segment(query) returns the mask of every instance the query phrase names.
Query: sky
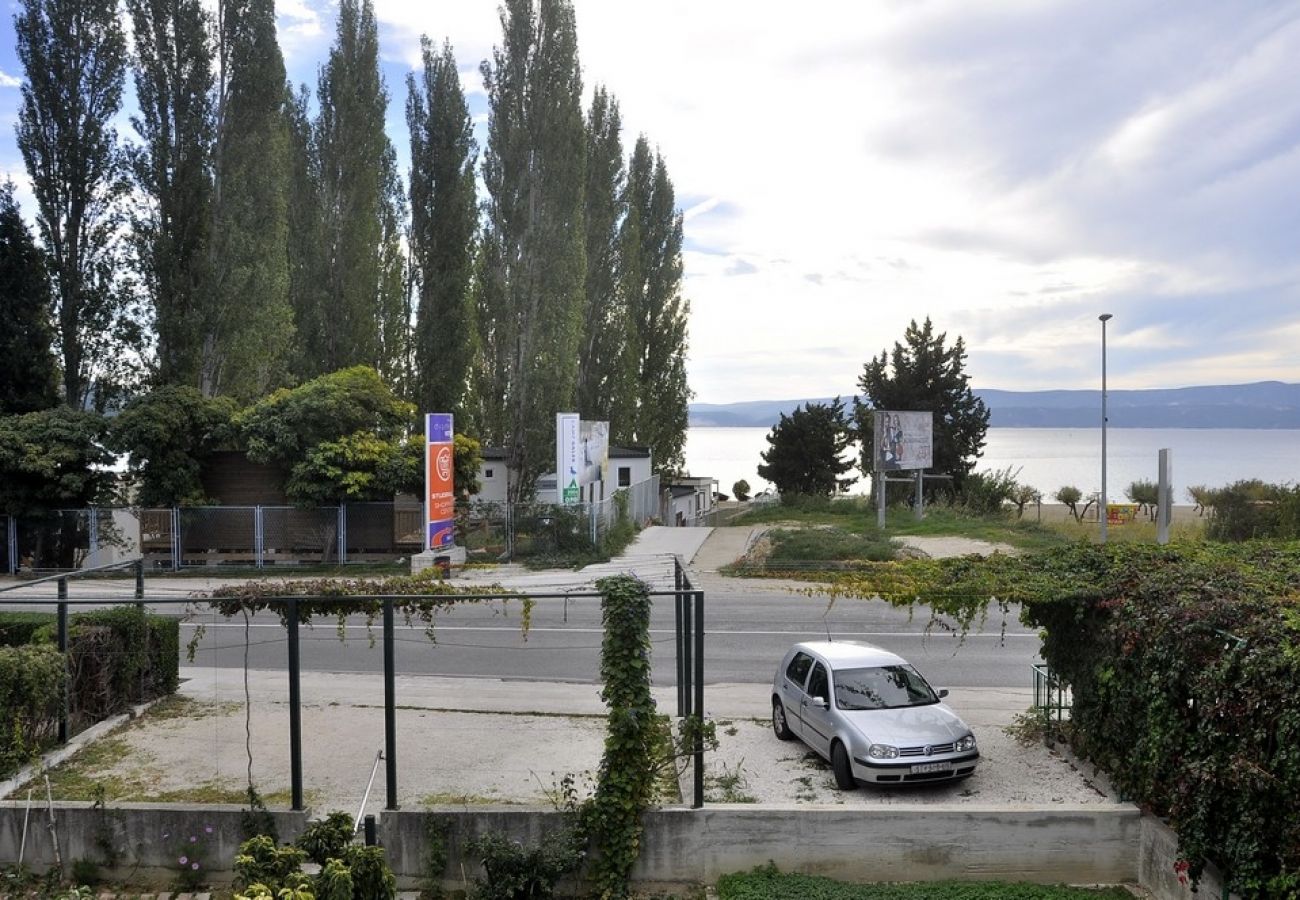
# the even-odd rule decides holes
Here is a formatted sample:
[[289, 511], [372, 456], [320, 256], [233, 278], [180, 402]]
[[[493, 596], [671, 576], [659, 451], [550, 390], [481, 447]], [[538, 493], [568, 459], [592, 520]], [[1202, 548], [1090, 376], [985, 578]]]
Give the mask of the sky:
[[[1017, 390], [1097, 387], [1101, 379], [1101, 313], [1114, 314], [1107, 326], [1108, 385], [1114, 390], [1300, 378], [1300, 4], [1208, 0], [1024, 0], [773, 3], [766, 0], [575, 0], [585, 92], [603, 83], [621, 102], [627, 148], [643, 132], [665, 157], [685, 219], [685, 291], [691, 305], [688, 373], [696, 401], [718, 403], [852, 394], [865, 361], [893, 345], [911, 320], [931, 317], [937, 329], [965, 340], [973, 386]], [[495, 0], [375, 0], [389, 101], [389, 135], [406, 161], [405, 76], [418, 63], [419, 35], [452, 41], [481, 141], [488, 111], [478, 67], [501, 37]], [[280, 37], [291, 79], [313, 85], [332, 39], [337, 6], [326, 0], [282, 0], [278, 6]], [[13, 135], [22, 72], [15, 55], [11, 18], [0, 26], [0, 171], [13, 177], [30, 218], [30, 195]]]

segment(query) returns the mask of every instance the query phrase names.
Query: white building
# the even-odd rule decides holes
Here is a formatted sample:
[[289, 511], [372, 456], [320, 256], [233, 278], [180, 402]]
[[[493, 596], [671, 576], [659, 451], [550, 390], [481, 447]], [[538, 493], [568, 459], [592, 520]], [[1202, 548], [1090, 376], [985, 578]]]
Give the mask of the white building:
[[[647, 480], [652, 476], [652, 454], [649, 448], [610, 446], [608, 462], [608, 482], [584, 486], [583, 500], [601, 500], [620, 488], [629, 487]], [[507, 451], [503, 448], [488, 447], [482, 451], [482, 461], [479, 471], [480, 492], [470, 497], [470, 501], [493, 504], [503, 504], [507, 501], [509, 484], [513, 474], [507, 465]], [[557, 503], [555, 472], [549, 472], [539, 477], [534, 492], [536, 502]]]

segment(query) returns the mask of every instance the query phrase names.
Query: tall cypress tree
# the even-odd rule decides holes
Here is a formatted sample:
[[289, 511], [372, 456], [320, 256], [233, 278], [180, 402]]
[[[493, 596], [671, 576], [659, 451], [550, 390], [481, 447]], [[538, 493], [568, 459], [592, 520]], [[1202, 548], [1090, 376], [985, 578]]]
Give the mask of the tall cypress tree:
[[220, 69], [214, 167], [215, 175], [210, 253], [212, 298], [204, 325], [200, 387], [206, 397], [221, 393], [247, 399], [261, 396], [287, 381], [294, 325], [288, 292], [288, 192], [290, 168], [289, 126], [285, 108], [285, 68], [276, 37], [273, 0], [223, 0], [218, 4]]
[[619, 229], [625, 214], [625, 189], [626, 175], [620, 131], [621, 123], [618, 104], [601, 85], [594, 92], [586, 128], [585, 240], [586, 272], [584, 291], [583, 333], [578, 374], [578, 410], [585, 419], [610, 420], [617, 435], [626, 406], [628, 382], [626, 352], [628, 321], [620, 277]]
[[120, 108], [127, 58], [125, 43], [114, 0], [23, 0], [15, 21], [17, 53], [26, 73], [16, 135], [37, 202], [36, 219], [51, 282], [57, 342], [61, 357], [64, 402], [78, 408], [88, 400], [92, 388], [112, 377], [108, 368], [121, 358], [124, 339], [132, 331], [129, 299], [116, 283], [116, 235], [125, 183], [112, 120]]
[[0, 330], [0, 415], [19, 414], [44, 409], [57, 404], [57, 366], [52, 352], [53, 334], [50, 324], [50, 289], [42, 255], [22, 219], [11, 182], [0, 185], [0, 321], [5, 324]]
[[411, 245], [418, 291], [417, 320], [414, 354], [417, 377], [416, 401], [422, 410], [460, 412], [473, 352], [474, 323], [471, 290], [477, 220], [475, 181], [476, 144], [451, 45], [447, 42], [437, 54], [426, 36], [422, 40], [423, 68], [419, 78], [408, 74], [407, 118], [411, 145]]
[[548, 467], [554, 447], [554, 414], [574, 404], [585, 273], [583, 210], [585, 140], [574, 12], [570, 0], [506, 0], [501, 12], [504, 39], [482, 70], [491, 110], [483, 174], [488, 192], [486, 236], [496, 271], [489, 277], [502, 289], [503, 318], [492, 323], [493, 341], [509, 349], [507, 372], [491, 372], [490, 380], [504, 385], [504, 419], [505, 433], [487, 433], [487, 440], [505, 440], [509, 465], [519, 476], [509, 487], [512, 501], [531, 495], [537, 476]]
[[324, 326], [321, 313], [325, 306], [325, 240], [318, 158], [312, 122], [309, 115], [310, 91], [304, 84], [296, 94], [288, 87], [289, 158], [290, 168], [288, 214], [288, 248], [289, 298], [295, 321], [295, 350], [292, 364], [295, 375], [302, 381], [321, 374], [320, 360], [324, 339]]
[[152, 303], [157, 333], [158, 380], [198, 387], [205, 303], [214, 298], [205, 290], [208, 230], [211, 222], [214, 73], [208, 18], [199, 0], [127, 0], [134, 33], [136, 95], [140, 113], [131, 120], [143, 144], [131, 153], [131, 167], [137, 187], [149, 202], [134, 217], [134, 244], [138, 266]]
[[316, 314], [322, 343], [312, 356], [322, 373], [360, 363], [386, 368], [386, 361], [380, 359], [381, 273], [385, 204], [390, 203], [395, 155], [383, 127], [388, 96], [378, 65], [378, 38], [371, 0], [340, 0], [336, 40], [319, 78], [316, 136], [323, 216], [325, 258], [324, 305]]
[[638, 138], [629, 167], [627, 198], [628, 210], [621, 233], [624, 264], [624, 285], [629, 318], [628, 357], [632, 375], [631, 428], [624, 439], [651, 446], [656, 473], [671, 474], [682, 469], [690, 394], [685, 367], [688, 343], [687, 326], [690, 305], [682, 295], [682, 217], [675, 207], [675, 193], [661, 154], [652, 154], [644, 136]]

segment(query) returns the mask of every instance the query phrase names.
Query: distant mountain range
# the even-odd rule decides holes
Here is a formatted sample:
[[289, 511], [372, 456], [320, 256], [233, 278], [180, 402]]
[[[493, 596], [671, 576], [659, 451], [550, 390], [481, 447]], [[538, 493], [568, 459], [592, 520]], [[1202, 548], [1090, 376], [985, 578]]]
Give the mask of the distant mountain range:
[[[1108, 391], [1108, 417], [1111, 428], [1203, 428], [1300, 429], [1300, 385], [1271, 381], [1240, 385], [1204, 386], [1169, 389]], [[1008, 391], [976, 388], [975, 392], [991, 410], [991, 427], [1097, 427], [1100, 423], [1100, 390]], [[711, 404], [697, 403], [689, 405], [689, 421], [692, 426], [770, 427], [778, 421], [781, 413], [788, 413], [809, 400], [788, 400]], [[812, 398], [811, 402], [829, 402], [831, 398]], [[844, 400], [851, 407], [851, 397]]]

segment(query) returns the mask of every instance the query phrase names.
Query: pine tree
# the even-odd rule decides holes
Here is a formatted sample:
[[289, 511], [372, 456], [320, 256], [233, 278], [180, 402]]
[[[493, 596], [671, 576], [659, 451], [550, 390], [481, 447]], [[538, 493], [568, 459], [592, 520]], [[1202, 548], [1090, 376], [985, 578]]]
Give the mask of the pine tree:
[[476, 144], [451, 45], [447, 42], [437, 55], [427, 37], [422, 38], [423, 68], [420, 79], [408, 74], [407, 118], [411, 144], [411, 242], [418, 296], [414, 356], [418, 382], [415, 396], [421, 410], [460, 412], [473, 352], [474, 314], [471, 286], [474, 261], [474, 236], [477, 226], [475, 175]]
[[385, 238], [383, 220], [389, 202], [396, 156], [383, 128], [388, 95], [378, 65], [378, 38], [371, 0], [340, 0], [336, 42], [320, 75], [317, 91], [319, 110], [315, 128], [322, 204], [325, 257], [324, 305], [315, 312], [322, 340], [314, 360], [318, 372], [329, 372], [361, 362], [382, 369], [392, 368], [381, 358], [381, 260]]
[[629, 167], [626, 216], [621, 232], [623, 279], [629, 321], [628, 356], [631, 374], [630, 426], [616, 432], [621, 439], [651, 447], [656, 471], [661, 474], [672, 474], [682, 469], [690, 392], [686, 372], [688, 302], [682, 295], [682, 215], [676, 210], [674, 190], [661, 155], [652, 154], [644, 135], [636, 143]]
[[626, 175], [620, 131], [621, 123], [618, 102], [601, 86], [595, 89], [586, 125], [587, 154], [585, 195], [586, 259], [585, 295], [582, 339], [578, 379], [578, 410], [585, 419], [612, 421], [612, 430], [617, 434], [628, 402], [629, 376], [626, 351], [628, 327], [627, 311], [620, 281], [619, 231], [626, 209], [625, 187]]
[[288, 292], [288, 192], [290, 169], [289, 127], [285, 107], [285, 68], [276, 38], [273, 0], [224, 0], [218, 5], [219, 71], [209, 289], [215, 292], [204, 324], [200, 387], [204, 395], [228, 394], [245, 400], [261, 396], [287, 381], [294, 327]]
[[126, 188], [116, 134], [110, 123], [120, 109], [127, 57], [124, 38], [114, 0], [23, 0], [15, 21], [17, 53], [25, 71], [16, 135], [37, 202], [36, 220], [51, 284], [57, 343], [61, 359], [64, 402], [79, 409], [89, 398], [93, 388], [103, 391], [136, 335], [130, 299], [117, 280], [116, 233], [121, 217], [120, 200]]
[[872, 410], [932, 411], [933, 467], [929, 471], [952, 476], [954, 488], [958, 489], [981, 455], [990, 414], [983, 401], [972, 393], [965, 367], [966, 351], [963, 339], [959, 336], [951, 347], [946, 346], [946, 333], [936, 333], [928, 316], [920, 327], [913, 319], [905, 331], [903, 342], [895, 342], [891, 352], [884, 351], [867, 362], [858, 383], [861, 395], [854, 403], [854, 415], [859, 436], [863, 443], [862, 470], [868, 474], [873, 467]]
[[214, 298], [205, 288], [212, 191], [211, 166], [214, 135], [213, 100], [213, 53], [208, 35], [209, 19], [199, 0], [128, 0], [134, 35], [136, 93], [140, 113], [131, 120], [143, 143], [129, 156], [136, 186], [148, 200], [134, 217], [134, 241], [137, 264], [152, 303], [157, 333], [158, 378], [160, 382], [198, 386], [202, 339], [201, 324], [208, 316], [201, 306]]
[[489, 342], [509, 353], [486, 358], [491, 365], [508, 362], [506, 372], [490, 372], [488, 381], [504, 386], [505, 418], [503, 432], [484, 434], [486, 440], [505, 440], [508, 465], [519, 477], [509, 485], [512, 502], [531, 495], [537, 476], [549, 466], [554, 444], [554, 414], [574, 404], [585, 273], [583, 211], [585, 141], [574, 15], [571, 0], [506, 0], [501, 13], [503, 41], [482, 68], [491, 111], [483, 174], [488, 192], [486, 236], [495, 270], [488, 277], [501, 286], [502, 318], [490, 323]]
[[0, 330], [0, 415], [19, 414], [45, 409], [57, 403], [57, 367], [52, 350], [53, 334], [49, 321], [50, 289], [42, 255], [22, 219], [11, 182], [0, 185], [0, 321], [5, 324]]
[[775, 485], [784, 503], [801, 496], [826, 496], [847, 490], [857, 479], [843, 477], [855, 464], [843, 455], [853, 442], [853, 431], [843, 403], [837, 396], [829, 405], [809, 401], [789, 414], [781, 413], [779, 423], [767, 434], [768, 449], [761, 453], [762, 462], [757, 469], [758, 474]]

